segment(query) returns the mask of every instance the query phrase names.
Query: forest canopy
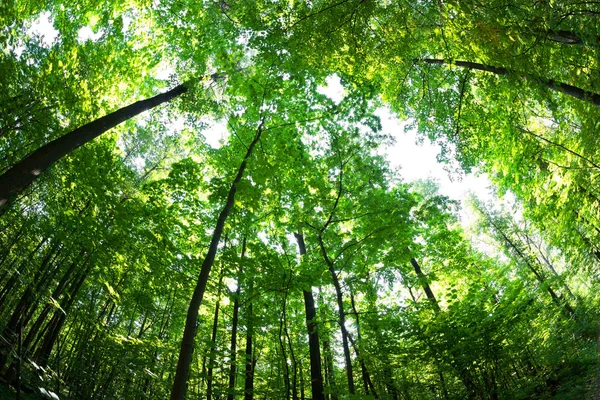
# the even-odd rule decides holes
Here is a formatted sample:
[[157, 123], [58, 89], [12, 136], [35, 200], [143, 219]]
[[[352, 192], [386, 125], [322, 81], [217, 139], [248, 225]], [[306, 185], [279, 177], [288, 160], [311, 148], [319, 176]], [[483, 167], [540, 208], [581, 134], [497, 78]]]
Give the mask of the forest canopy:
[[[0, 393], [2, 399], [280, 399], [284, 400], [405, 399], [591, 399], [600, 397], [600, 274], [600, 78], [600, 4], [595, 1], [415, 0], [213, 1], [163, 0], [100, 1], [10, 0], [0, 3]], [[384, 155], [393, 138], [379, 119], [384, 107], [422, 140], [441, 147], [440, 160], [460, 175], [474, 171], [488, 175], [498, 196], [515, 200], [492, 205], [474, 196], [462, 204], [442, 194], [434, 181], [407, 182]], [[344, 95], [332, 100], [322, 90], [333, 77], [339, 79]], [[472, 215], [469, 226], [458, 217], [462, 206]]]

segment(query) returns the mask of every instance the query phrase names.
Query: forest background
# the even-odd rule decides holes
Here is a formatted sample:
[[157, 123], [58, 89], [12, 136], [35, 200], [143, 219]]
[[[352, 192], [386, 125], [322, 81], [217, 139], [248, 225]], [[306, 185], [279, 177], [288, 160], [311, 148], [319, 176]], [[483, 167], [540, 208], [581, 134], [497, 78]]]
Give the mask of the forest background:
[[[425, 0], [230, 1], [144, 0], [124, 2], [87, 0], [75, 2], [10, 0], [0, 4], [0, 397], [6, 398], [117, 399], [447, 399], [580, 399], [600, 396], [598, 285], [600, 225], [598, 173], [600, 3], [592, 1]], [[468, 229], [459, 222], [460, 204], [442, 194], [432, 180], [406, 182], [385, 156], [394, 139], [381, 122], [383, 109], [423, 140], [440, 146], [439, 159], [454, 176], [476, 171], [488, 177], [499, 197], [510, 198], [509, 206], [492, 205], [475, 197], [461, 205], [470, 214]], [[207, 137], [218, 126], [223, 138], [218, 144]], [[326, 92], [338, 80], [340, 96]]]

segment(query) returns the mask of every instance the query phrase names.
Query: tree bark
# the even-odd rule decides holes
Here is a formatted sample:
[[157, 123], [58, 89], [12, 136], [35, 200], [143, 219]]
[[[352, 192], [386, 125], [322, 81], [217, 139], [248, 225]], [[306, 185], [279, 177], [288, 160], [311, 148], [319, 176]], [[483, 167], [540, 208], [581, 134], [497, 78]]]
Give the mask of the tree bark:
[[428, 299], [436, 312], [440, 312], [440, 308], [436, 298], [431, 289], [424, 274], [415, 258], [411, 258], [410, 261], [417, 276], [425, 292]]
[[[245, 360], [245, 374], [244, 397], [245, 400], [253, 400], [254, 390], [254, 368], [256, 360], [253, 353], [253, 314], [252, 303], [250, 299], [247, 306], [247, 318], [246, 337]], [[251, 281], [249, 288], [249, 292], [248, 297], [251, 298], [253, 289], [253, 284]]]
[[[373, 395], [377, 400], [378, 396], [373, 384], [369, 373], [364, 360], [360, 355], [358, 347], [356, 343], [352, 342], [352, 344], [359, 362], [361, 368], [361, 372], [365, 394], [369, 395], [371, 391]], [[360, 326], [360, 322], [359, 315], [357, 310], [352, 286], [350, 285], [349, 289], [350, 293], [351, 305], [356, 322], [357, 337], [359, 344], [362, 340]], [[349, 339], [352, 340], [351, 336], [349, 334]]]
[[46, 144], [28, 155], [0, 176], [0, 209], [4, 207], [37, 179], [39, 175], [60, 159], [71, 152], [125, 121], [145, 111], [152, 109], [181, 95], [189, 90], [185, 84], [181, 84], [166, 92], [150, 98], [136, 102], [95, 120], [76, 129]]
[[225, 205], [219, 215], [213, 235], [199, 275], [195, 289], [188, 309], [181, 347], [179, 355], [175, 377], [171, 395], [171, 400], [183, 400], [185, 396], [188, 376], [192, 358], [198, 314], [209, 276], [215, 258], [222, 233], [226, 220], [234, 205], [236, 189], [243, 176], [248, 161], [256, 144], [260, 139], [263, 127], [263, 122], [261, 122], [254, 138], [247, 150], [247, 152], [230, 187]]
[[216, 301], [214, 314], [213, 319], [212, 331], [211, 336], [211, 347], [209, 352], [207, 372], [207, 390], [206, 394], [207, 400], [211, 400], [212, 396], [213, 371], [213, 367], [215, 363], [216, 351], [216, 342], [218, 330], [218, 325], [219, 313], [220, 307], [221, 295], [222, 271], [220, 276], [219, 276], [217, 301]]
[[[237, 288], [235, 294], [232, 324], [230, 356], [231, 362], [229, 378], [228, 396], [227, 397], [228, 400], [233, 400], [235, 396], [236, 361], [237, 345], [237, 334], [239, 314], [239, 308], [240, 304], [239, 301], [241, 284], [242, 266], [238, 271]], [[246, 237], [243, 238], [241, 256], [241, 260], [243, 260], [246, 249]]]
[[238, 323], [239, 309], [239, 299], [240, 293], [239, 280], [238, 282], [238, 287], [235, 293], [234, 306], [232, 322], [231, 335], [230, 358], [230, 364], [229, 380], [227, 400], [234, 400], [236, 369], [237, 336]]
[[[313, 296], [311, 291], [303, 290], [307, 328], [309, 336], [309, 348], [310, 362], [311, 378], [312, 400], [325, 400], [323, 385], [319, 339], [317, 330], [316, 313]], [[298, 243], [300, 256], [303, 257], [306, 255], [306, 248], [302, 232], [293, 233]]]
[[338, 321], [341, 329], [343, 349], [346, 368], [346, 372], [349, 392], [353, 395], [356, 393], [353, 375], [353, 369], [348, 340], [348, 333], [345, 324], [345, 313], [343, 303], [343, 296], [340, 283], [332, 261], [328, 257], [321, 235], [319, 233], [318, 238], [320, 249], [331, 276], [334, 286], [336, 294], [336, 298], [338, 309]]
[[529, 74], [522, 73], [502, 67], [498, 67], [474, 62], [464, 61], [453, 61], [441, 59], [416, 59], [415, 61], [431, 64], [446, 65], [455, 65], [461, 67], [493, 73], [499, 75], [506, 75], [513, 74], [531, 81], [538, 81], [550, 89], [576, 98], [587, 102], [595, 106], [600, 107], [600, 94], [561, 82]]

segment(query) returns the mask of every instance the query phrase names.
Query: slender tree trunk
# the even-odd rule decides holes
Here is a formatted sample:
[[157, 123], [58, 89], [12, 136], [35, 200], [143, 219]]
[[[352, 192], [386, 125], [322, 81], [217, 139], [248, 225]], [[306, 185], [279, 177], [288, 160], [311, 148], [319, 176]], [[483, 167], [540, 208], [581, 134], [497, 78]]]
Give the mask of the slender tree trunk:
[[[287, 297], [289, 288], [289, 284], [291, 279], [291, 270], [290, 275], [287, 281], [283, 296], [283, 301], [282, 310], [280, 316], [279, 333], [278, 337], [283, 360], [283, 370], [284, 374], [283, 378], [285, 387], [285, 399], [289, 400], [290, 396], [291, 386], [288, 362], [286, 351], [286, 346], [285, 344], [286, 340], [289, 336], [287, 329], [287, 318], [286, 314], [287, 310]], [[292, 350], [291, 353], [291, 357], [294, 364], [295, 362]], [[297, 400], [295, 396], [293, 400]], [[290, 350], [291, 348], [291, 342], [290, 344]]]
[[[329, 398], [331, 400], [337, 400], [338, 398], [335, 392], [335, 382], [334, 375], [333, 356], [330, 344], [329, 338], [325, 338], [323, 341], [323, 345], [325, 374], [325, 381], [330, 393]], [[319, 288], [319, 301], [322, 305], [324, 303], [321, 288]], [[326, 317], [322, 314], [321, 318], [323, 319]]]
[[200, 274], [188, 309], [181, 347], [179, 355], [175, 377], [171, 395], [171, 400], [183, 400], [185, 396], [187, 381], [192, 358], [198, 314], [209, 276], [215, 258], [222, 233], [226, 220], [234, 205], [235, 195], [238, 183], [241, 181], [248, 161], [256, 144], [260, 139], [263, 127], [263, 122], [261, 122], [242, 162], [239, 168], [236, 176], [230, 188], [225, 205], [219, 215], [213, 235], [208, 250], [201, 268]]
[[[303, 290], [307, 328], [309, 336], [309, 344], [310, 364], [311, 376], [312, 400], [325, 400], [323, 385], [319, 339], [317, 328], [316, 315], [316, 311], [314, 303], [314, 299], [311, 291]], [[306, 255], [306, 248], [302, 232], [294, 233], [298, 244], [300, 256], [303, 257]]]
[[[44, 308], [37, 318], [33, 325], [30, 329], [22, 345], [27, 349], [28, 349], [46, 318], [53, 308], [52, 304], [48, 303]], [[51, 296], [51, 299], [58, 300], [66, 288], [69, 279], [71, 278], [76, 266], [78, 260], [74, 260], [64, 274]], [[82, 268], [86, 265], [90, 255], [87, 258], [83, 263]], [[80, 255], [84, 254], [86, 250], [81, 250]]]
[[301, 361], [299, 361], [298, 364], [299, 377], [300, 393], [300, 399], [302, 400], [306, 400], [305, 393], [304, 378], [303, 373], [303, 369]]
[[436, 298], [431, 289], [428, 282], [426, 277], [422, 271], [420, 266], [415, 258], [411, 258], [410, 261], [428, 299], [436, 312], [440, 312], [440, 308]]
[[[283, 322], [284, 322], [285, 333], [291, 358], [293, 375], [292, 376], [292, 400], [298, 400], [298, 364], [293, 347], [291, 338], [289, 333], [287, 321], [287, 314], [288, 313], [284, 312], [284, 318]], [[288, 290], [289, 288], [289, 283], [291, 280], [292, 272], [290, 269], [290, 281], [288, 281]]]
[[[237, 349], [237, 334], [240, 302], [239, 301], [241, 284], [242, 269], [241, 265], [238, 273], [237, 288], [235, 293], [232, 323], [230, 354], [231, 363], [229, 377], [229, 383], [227, 400], [233, 400], [235, 396], [236, 361]], [[242, 245], [241, 259], [243, 263], [246, 247], [246, 238], [244, 237]]]
[[0, 208], [5, 206], [36, 180], [38, 176], [63, 157], [78, 148], [125, 121], [143, 112], [151, 109], [185, 93], [188, 89], [185, 83], [170, 90], [148, 99], [142, 100], [129, 105], [82, 126], [50, 142], [31, 153], [0, 176]]
[[237, 339], [238, 320], [239, 310], [239, 297], [240, 293], [239, 288], [239, 281], [238, 284], [238, 289], [236, 290], [234, 304], [234, 309], [232, 321], [230, 356], [231, 361], [229, 376], [228, 394], [227, 399], [232, 400], [234, 399], [236, 368]]
[[218, 330], [218, 325], [220, 304], [221, 298], [220, 298], [222, 278], [222, 271], [219, 279], [217, 301], [215, 307], [212, 329], [211, 340], [211, 347], [209, 353], [208, 365], [207, 370], [207, 390], [206, 394], [207, 400], [212, 400], [213, 373], [213, 368], [215, 363], [216, 353], [216, 342]]
[[396, 387], [394, 382], [391, 368], [389, 366], [385, 366], [383, 372], [384, 381], [386, 390], [388, 394], [392, 399], [393, 400], [399, 400], [399, 397], [398, 390]]
[[522, 73], [501, 67], [492, 66], [475, 62], [463, 61], [455, 61], [440, 59], [416, 59], [415, 62], [422, 62], [430, 64], [449, 65], [455, 65], [461, 67], [493, 73], [499, 75], [506, 75], [513, 74], [528, 80], [539, 82], [550, 89], [576, 98], [585, 101], [600, 108], [600, 94], [585, 90], [581, 88], [564, 83], [529, 74]]
[[340, 283], [332, 261], [328, 257], [321, 235], [319, 233], [318, 237], [319, 245], [324, 259], [328, 267], [334, 286], [336, 294], [336, 298], [338, 309], [338, 321], [341, 329], [343, 349], [346, 368], [346, 372], [348, 384], [348, 388], [351, 395], [356, 393], [353, 374], [353, 369], [348, 340], [348, 333], [345, 324], [345, 313], [343, 303], [343, 296]]
[[[438, 314], [441, 310], [437, 300], [427, 281], [426, 277], [422, 271], [420, 266], [415, 258], [411, 258], [410, 261], [428, 299], [431, 303], [436, 314]], [[461, 365], [457, 365], [458, 373], [461, 380], [467, 390], [469, 399], [473, 399], [477, 397], [477, 388], [470, 372], [462, 367]], [[444, 398], [448, 398], [448, 396], [445, 379], [443, 373], [440, 368], [439, 373], [440, 381], [444, 394]], [[452, 357], [455, 361], [460, 358], [452, 351], [451, 352]]]
[[[377, 400], [378, 396], [365, 363], [365, 360], [360, 355], [358, 347], [356, 343], [352, 342], [355, 352], [360, 364], [365, 394], [369, 395], [370, 391]], [[359, 344], [362, 339], [361, 335], [360, 322], [359, 315], [356, 306], [353, 289], [350, 284], [350, 293], [351, 305], [356, 322], [357, 337]], [[349, 336], [350, 341], [352, 336]]]
[[[253, 353], [253, 335], [254, 337], [253, 327], [254, 323], [253, 318], [253, 314], [252, 301], [250, 300], [247, 306], [247, 320], [246, 337], [245, 360], [245, 375], [244, 396], [244, 400], [253, 400], [254, 392], [254, 368], [256, 360]], [[248, 298], [251, 298], [253, 290], [253, 283], [250, 281]]]
[[495, 224], [490, 220], [492, 225], [505, 241], [507, 245], [515, 251], [534, 275], [542, 287], [545, 287], [556, 305], [560, 307], [562, 306], [569, 317], [574, 317], [575, 313], [569, 302], [562, 297], [558, 295], [546, 281], [544, 277], [533, 265], [531, 261], [507, 235], [502, 229]]
[[42, 366], [46, 365], [54, 344], [56, 341], [68, 314], [76, 298], [78, 293], [91, 269], [91, 264], [82, 272], [78, 279], [74, 281], [71, 285], [68, 297], [64, 300], [64, 304], [61, 304], [61, 309], [55, 311], [54, 315], [48, 324], [49, 327], [40, 348], [36, 351], [35, 358]]

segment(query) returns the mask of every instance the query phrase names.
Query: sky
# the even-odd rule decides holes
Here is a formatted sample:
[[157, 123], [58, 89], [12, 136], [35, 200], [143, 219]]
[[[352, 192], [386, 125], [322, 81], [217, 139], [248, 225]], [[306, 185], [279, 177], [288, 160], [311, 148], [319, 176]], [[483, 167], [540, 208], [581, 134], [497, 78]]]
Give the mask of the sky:
[[[381, 120], [383, 133], [389, 134], [395, 138], [394, 145], [386, 147], [383, 152], [392, 167], [399, 169], [399, 173], [405, 182], [413, 182], [419, 180], [431, 179], [438, 183], [440, 193], [462, 203], [468, 198], [471, 192], [485, 202], [496, 202], [497, 200], [493, 193], [491, 183], [485, 174], [478, 175], [474, 173], [458, 175], [455, 171], [452, 175], [444, 168], [444, 164], [437, 161], [437, 157], [441, 150], [440, 145], [430, 143], [427, 139], [419, 143], [416, 130], [405, 130], [406, 122], [399, 120], [389, 109], [382, 107], [376, 111]], [[320, 92], [330, 97], [333, 101], [338, 102], [343, 98], [345, 91], [336, 75], [326, 78], [326, 86], [320, 88]], [[466, 207], [462, 207], [460, 215], [462, 221], [468, 221], [472, 219]]]

